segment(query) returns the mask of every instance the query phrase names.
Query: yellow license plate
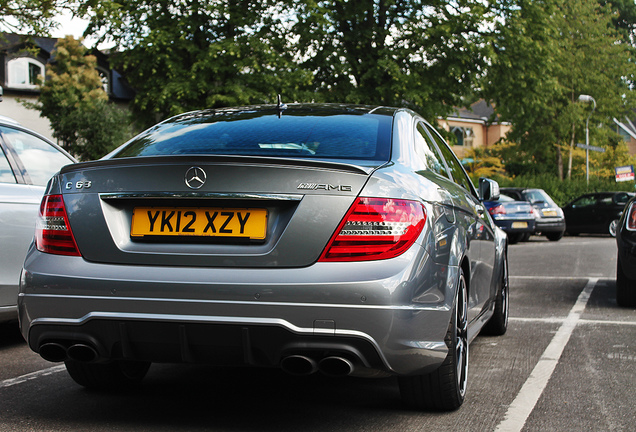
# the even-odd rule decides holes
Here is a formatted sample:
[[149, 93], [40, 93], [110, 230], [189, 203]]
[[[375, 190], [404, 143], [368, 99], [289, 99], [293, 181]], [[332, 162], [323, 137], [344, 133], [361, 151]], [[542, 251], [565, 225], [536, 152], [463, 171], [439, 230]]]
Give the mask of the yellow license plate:
[[154, 207], [136, 207], [133, 212], [131, 231], [131, 237], [158, 236], [199, 236], [222, 237], [237, 237], [255, 239], [265, 239], [266, 235], [267, 221], [268, 214], [266, 209], [252, 208], [176, 208]]
[[528, 227], [528, 223], [526, 222], [513, 222], [512, 224], [512, 228], [517, 229], [523, 228], [527, 228]]
[[555, 217], [557, 216], [557, 212], [553, 210], [544, 210], [543, 213], [544, 216], [551, 217]]

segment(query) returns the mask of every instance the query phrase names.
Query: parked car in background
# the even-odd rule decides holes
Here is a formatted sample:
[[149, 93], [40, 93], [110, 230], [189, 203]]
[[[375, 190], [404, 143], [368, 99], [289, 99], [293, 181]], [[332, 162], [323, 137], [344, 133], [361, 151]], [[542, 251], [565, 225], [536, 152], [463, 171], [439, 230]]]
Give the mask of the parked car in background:
[[617, 302], [620, 306], [631, 307], [636, 307], [636, 197], [632, 197], [626, 205], [618, 225], [616, 233], [616, 238], [618, 250], [616, 290]]
[[504, 334], [508, 318], [507, 239], [481, 204], [499, 194], [497, 182], [481, 179], [478, 192], [443, 138], [422, 117], [407, 109], [330, 104], [290, 104], [207, 110], [183, 114], [158, 124], [100, 160], [65, 167], [54, 178], [44, 195], [35, 242], [26, 257], [19, 301], [21, 330], [31, 349], [49, 361], [64, 361], [69, 375], [81, 386], [99, 389], [127, 386], [141, 381], [152, 362], [196, 363], [280, 368], [292, 374], [307, 375], [317, 371], [334, 376], [396, 376], [405, 404], [421, 409], [457, 409], [466, 397], [469, 342], [479, 333]]
[[501, 188], [501, 193], [520, 201], [527, 201], [531, 203], [534, 208], [536, 220], [535, 225], [535, 234], [545, 235], [549, 241], [557, 241], [561, 239], [565, 231], [565, 218], [562, 210], [544, 190], [533, 188], [510, 188]]
[[508, 236], [509, 243], [514, 244], [528, 238], [530, 234], [535, 231], [535, 217], [533, 205], [526, 201], [518, 201], [504, 194], [500, 194], [499, 198], [496, 200], [485, 201], [484, 204], [493, 218], [496, 224], [506, 232]]
[[585, 194], [575, 199], [562, 208], [566, 219], [566, 232], [571, 235], [576, 235], [582, 233], [603, 233], [615, 237], [619, 220], [626, 203], [636, 194], [625, 192], [599, 192], [593, 193]]
[[35, 132], [21, 126], [15, 121], [4, 116], [0, 116], [0, 284], [0, 322], [17, 320], [17, 299], [20, 274], [26, 253], [33, 238], [36, 218], [45, 187], [48, 181], [62, 166], [75, 162], [71, 156], [58, 146]]

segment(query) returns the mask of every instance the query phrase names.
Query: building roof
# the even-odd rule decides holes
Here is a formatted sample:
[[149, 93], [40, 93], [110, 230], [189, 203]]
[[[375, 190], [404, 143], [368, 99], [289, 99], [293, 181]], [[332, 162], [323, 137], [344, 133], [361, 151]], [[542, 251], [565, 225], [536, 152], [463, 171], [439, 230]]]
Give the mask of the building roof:
[[[59, 38], [41, 37], [21, 35], [11, 33], [5, 33], [0, 36], [0, 56], [10, 53], [16, 53], [23, 50], [31, 43], [40, 50], [39, 56], [44, 63], [51, 63], [55, 61], [54, 56], [55, 45], [57, 44]], [[128, 101], [134, 97], [134, 91], [127, 82], [124, 76], [116, 70], [111, 68], [109, 64], [109, 55], [93, 48], [90, 53], [96, 56], [99, 68], [110, 72], [110, 97], [117, 100]], [[9, 86], [4, 89], [10, 90]]]
[[57, 38], [41, 37], [21, 35], [11, 33], [4, 33], [0, 38], [0, 50], [10, 52], [15, 52], [19, 51], [27, 45], [27, 41], [34, 45], [50, 55], [54, 49], [57, 42]]
[[616, 124], [634, 139], [636, 139], [636, 126], [634, 123], [635, 120], [630, 119], [628, 116], [626, 116], [619, 120], [615, 118], [613, 119]]
[[493, 105], [481, 99], [466, 107], [456, 107], [455, 109], [447, 118], [452, 120], [452, 119], [477, 122], [489, 123], [487, 122], [500, 123], [499, 119], [495, 112]]

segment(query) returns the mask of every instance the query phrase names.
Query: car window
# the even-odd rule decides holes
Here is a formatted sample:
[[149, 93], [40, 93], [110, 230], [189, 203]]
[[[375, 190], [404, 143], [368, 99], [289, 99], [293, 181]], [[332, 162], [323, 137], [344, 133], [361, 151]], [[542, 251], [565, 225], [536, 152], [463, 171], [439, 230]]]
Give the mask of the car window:
[[524, 198], [532, 203], [540, 202], [544, 202], [553, 205], [555, 205], [553, 201], [544, 191], [539, 189], [531, 190], [524, 191]]
[[19, 158], [29, 177], [33, 185], [45, 185], [52, 176], [63, 166], [73, 162], [64, 154], [48, 143], [33, 135], [19, 130], [6, 127], [0, 127], [0, 129], [7, 144], [10, 145]]
[[415, 135], [415, 149], [417, 153], [426, 165], [428, 169], [436, 173], [445, 177], [449, 177], [442, 157], [437, 147], [430, 141], [430, 137], [426, 133], [425, 127], [420, 121], [417, 125]]
[[614, 198], [616, 203], [617, 204], [621, 205], [625, 205], [629, 200], [630, 199], [630, 195], [626, 193], [617, 193]]
[[579, 208], [591, 206], [595, 204], [597, 199], [593, 196], [584, 196], [572, 202], [572, 207]]
[[283, 114], [259, 115], [250, 112], [236, 113], [227, 112], [204, 114], [187, 114], [157, 125], [134, 138], [115, 154], [114, 158], [127, 157], [168, 155], [238, 155], [284, 157], [375, 160], [387, 161], [390, 155], [392, 116], [373, 114], [355, 115], [351, 114], [333, 115], [306, 114], [298, 115], [286, 110]]
[[0, 183], [17, 183], [15, 176], [11, 168], [4, 151], [0, 148]]
[[461, 164], [446, 143], [428, 124], [427, 127], [429, 134], [434, 140], [442, 154], [449, 168], [452, 179], [457, 183], [476, 196], [472, 183], [461, 166]]
[[613, 205], [613, 197], [611, 196], [603, 196], [598, 198], [598, 205], [603, 206], [609, 206]]

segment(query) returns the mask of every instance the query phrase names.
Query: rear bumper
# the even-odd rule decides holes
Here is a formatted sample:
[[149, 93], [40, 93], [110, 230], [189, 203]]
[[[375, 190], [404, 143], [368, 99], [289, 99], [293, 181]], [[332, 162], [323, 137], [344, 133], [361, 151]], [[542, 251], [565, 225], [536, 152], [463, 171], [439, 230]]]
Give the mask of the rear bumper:
[[400, 257], [380, 262], [352, 263], [319, 263], [304, 269], [220, 269], [117, 266], [89, 263], [80, 258], [59, 257], [31, 251], [27, 257], [18, 303], [22, 334], [36, 353], [43, 344], [52, 342], [66, 348], [76, 344], [90, 345], [97, 351], [97, 361], [122, 358], [160, 362], [188, 362], [275, 367], [288, 355], [303, 355], [317, 359], [337, 355], [349, 359], [357, 368], [379, 370], [395, 374], [425, 373], [438, 367], [449, 352], [444, 340], [451, 314], [457, 268], [434, 264], [422, 248], [415, 247]]
[[517, 233], [534, 232], [535, 228], [535, 221], [526, 219], [510, 220], [495, 220], [495, 224], [507, 233]]
[[558, 219], [554, 220], [554, 219], [545, 218], [543, 219], [537, 219], [535, 226], [535, 232], [539, 232], [543, 233], [550, 232], [564, 232], [566, 227], [565, 219]]
[[17, 306], [13, 305], [11, 306], [0, 306], [0, 323], [15, 321], [17, 321], [18, 317], [18, 315]]

